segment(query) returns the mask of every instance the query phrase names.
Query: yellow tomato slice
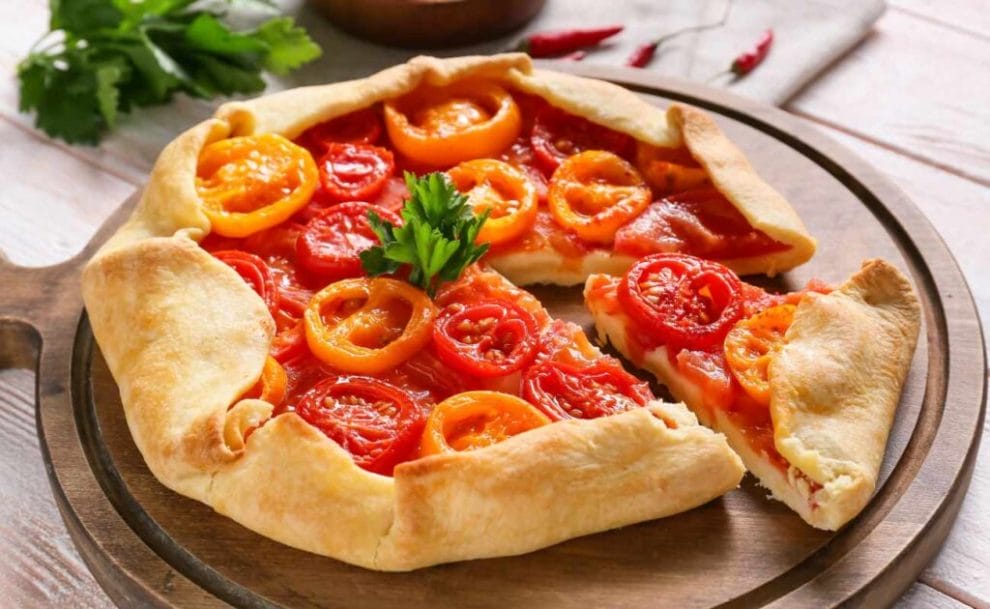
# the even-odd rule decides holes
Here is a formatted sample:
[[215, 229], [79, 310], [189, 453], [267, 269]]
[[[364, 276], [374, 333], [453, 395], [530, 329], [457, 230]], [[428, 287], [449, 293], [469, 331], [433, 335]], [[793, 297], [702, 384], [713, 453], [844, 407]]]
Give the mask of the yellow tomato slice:
[[612, 153], [601, 151], [586, 151], [570, 157], [559, 166], [551, 178], [548, 201], [550, 211], [557, 223], [571, 230], [584, 240], [597, 243], [609, 243], [613, 241], [616, 231], [637, 216], [649, 205], [652, 195], [639, 174], [629, 163]]
[[443, 401], [434, 408], [427, 421], [420, 445], [420, 456], [479, 449], [498, 443], [508, 438], [551, 422], [549, 418], [527, 402], [515, 396], [493, 391], [471, 391], [455, 395]]
[[459, 191], [467, 195], [469, 203], [477, 214], [487, 209], [491, 211], [477, 238], [478, 243], [499, 243], [511, 240], [525, 233], [534, 224], [537, 213], [537, 199], [536, 188], [523, 172], [504, 162], [492, 159], [478, 159], [461, 163], [446, 173]]
[[710, 184], [709, 175], [694, 159], [686, 148], [661, 148], [640, 142], [637, 142], [636, 165], [646, 181], [659, 196], [695, 189]]
[[769, 308], [749, 318], [742, 320], [727, 334], [724, 344], [724, 351], [729, 368], [747, 394], [760, 404], [769, 405], [770, 395], [768, 369], [773, 357], [783, 344], [785, 334], [793, 320], [795, 305], [784, 304]]
[[225, 139], [206, 146], [200, 155], [197, 168], [196, 189], [203, 203], [203, 210], [210, 220], [212, 231], [227, 237], [241, 238], [283, 222], [308, 203], [317, 186], [318, 180], [317, 166], [309, 152], [276, 133]]
[[341, 281], [331, 284], [316, 294], [310, 302], [304, 314], [306, 340], [310, 349], [316, 357], [337, 370], [363, 374], [378, 374], [391, 369], [422, 350], [431, 338], [436, 309], [425, 293], [405, 282], [386, 278], [355, 278]]
[[384, 106], [385, 123], [391, 142], [399, 152], [413, 160], [434, 167], [448, 167], [465, 160], [495, 156], [509, 146], [520, 134], [522, 123], [519, 108], [509, 92], [494, 83], [479, 81], [462, 81], [446, 87], [422, 87], [399, 99], [386, 102]]
[[266, 401], [275, 406], [280, 405], [285, 397], [287, 386], [287, 375], [283, 367], [273, 357], [268, 356], [264, 365], [261, 376], [258, 381], [243, 397], [260, 399]]

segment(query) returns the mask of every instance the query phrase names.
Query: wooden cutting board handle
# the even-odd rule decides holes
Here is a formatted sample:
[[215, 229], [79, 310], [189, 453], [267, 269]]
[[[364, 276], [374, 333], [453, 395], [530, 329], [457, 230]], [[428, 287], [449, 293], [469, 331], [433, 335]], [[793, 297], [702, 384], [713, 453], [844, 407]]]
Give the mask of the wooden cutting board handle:
[[[41, 378], [62, 378], [40, 375], [45, 362], [55, 360], [45, 356], [55, 354], [61, 357], [63, 367], [68, 363], [72, 337], [76, 334], [72, 328], [78, 321], [82, 307], [79, 280], [82, 269], [86, 262], [116, 229], [123, 223], [135, 204], [138, 196], [132, 196], [109, 217], [82, 251], [63, 263], [46, 267], [23, 267], [14, 264], [0, 251], [0, 289], [4, 290], [3, 309], [0, 313], [0, 368], [33, 368]], [[39, 386], [39, 400], [47, 388]]]

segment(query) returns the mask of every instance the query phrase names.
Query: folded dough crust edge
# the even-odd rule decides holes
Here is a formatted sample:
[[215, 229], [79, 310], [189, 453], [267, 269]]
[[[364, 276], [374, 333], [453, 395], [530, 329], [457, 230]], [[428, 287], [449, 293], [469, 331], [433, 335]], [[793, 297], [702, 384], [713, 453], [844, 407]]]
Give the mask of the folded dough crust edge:
[[[82, 287], [92, 329], [118, 386], [128, 427], [152, 474], [169, 488], [204, 503], [254, 531], [292, 546], [377, 570], [407, 570], [449, 561], [524, 553], [578, 536], [673, 514], [704, 503], [737, 486], [745, 470], [723, 437], [701, 426], [684, 405], [659, 403], [611, 417], [551, 424], [476, 452], [437, 456], [399, 466], [393, 479], [359, 469], [344, 450], [292, 412], [271, 418], [272, 405], [258, 399], [235, 400], [258, 379], [275, 328], [263, 302], [232, 270], [203, 250], [188, 236], [195, 229], [136, 219], [84, 268]], [[169, 226], [174, 236], [134, 238], [157, 226]], [[245, 439], [245, 429], [264, 424]]]
[[[900, 395], [913, 356], [920, 327], [920, 306], [909, 280], [895, 267], [884, 260], [868, 260], [848, 281], [828, 295], [808, 294], [800, 301], [780, 352], [772, 360], [769, 374], [775, 447], [792, 465], [785, 473], [755, 451], [723, 412], [705, 407], [700, 391], [674, 371], [664, 349], [647, 353], [642, 365], [690, 407], [705, 424], [722, 433], [762, 485], [814, 527], [835, 531], [863, 510], [874, 491]], [[626, 339], [627, 317], [622, 312], [609, 312], [593, 299], [586, 301], [601, 340], [610, 342], [627, 359], [630, 352]], [[822, 486], [813, 493], [809, 480]], [[590, 276], [588, 286], [597, 279]]]

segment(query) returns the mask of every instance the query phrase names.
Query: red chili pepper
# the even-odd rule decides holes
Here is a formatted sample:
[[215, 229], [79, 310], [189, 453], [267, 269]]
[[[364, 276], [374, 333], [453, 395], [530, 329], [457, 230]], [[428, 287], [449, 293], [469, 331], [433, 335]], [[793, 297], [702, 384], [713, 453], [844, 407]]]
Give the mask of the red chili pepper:
[[652, 59], [660, 41], [653, 42], [645, 43], [637, 47], [629, 57], [626, 62], [626, 66], [640, 68], [645, 67]]
[[576, 61], [580, 61], [584, 59], [587, 55], [586, 51], [582, 50], [578, 50], [563, 56], [559, 59], [563, 60]]
[[620, 32], [625, 28], [621, 24], [606, 27], [586, 29], [573, 29], [567, 30], [535, 33], [528, 36], [519, 44], [519, 50], [526, 52], [532, 57], [539, 58], [566, 54], [584, 47], [592, 46]]
[[658, 38], [655, 40], [638, 46], [626, 60], [626, 65], [630, 67], [642, 68], [649, 64], [653, 58], [658, 47], [663, 43], [684, 34], [692, 32], [699, 32], [720, 27], [724, 25], [728, 17], [732, 7], [733, 0], [726, 0], [720, 20], [714, 22], [687, 27], [676, 30]]
[[749, 73], [762, 63], [771, 48], [774, 38], [774, 34], [772, 29], [767, 29], [763, 34], [754, 49], [738, 56], [732, 63], [731, 70], [736, 75], [741, 76]]

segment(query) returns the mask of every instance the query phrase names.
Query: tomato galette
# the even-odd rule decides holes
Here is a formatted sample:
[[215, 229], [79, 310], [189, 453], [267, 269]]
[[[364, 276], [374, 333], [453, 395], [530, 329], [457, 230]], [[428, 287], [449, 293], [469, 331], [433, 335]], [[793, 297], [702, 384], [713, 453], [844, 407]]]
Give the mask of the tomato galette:
[[653, 373], [679, 399], [689, 405], [703, 423], [723, 433], [749, 469], [771, 493], [815, 527], [834, 530], [862, 511], [874, 489], [892, 421], [918, 336], [920, 321], [919, 303], [909, 282], [895, 267], [881, 260], [869, 261], [845, 283], [834, 289], [814, 281], [796, 294], [774, 295], [740, 281], [729, 269], [716, 263], [678, 254], [659, 254], [641, 258], [622, 276], [593, 275], [587, 280], [584, 298], [602, 340], [610, 342], [632, 363]]
[[[722, 436], [701, 426], [685, 406], [656, 400], [648, 387], [590, 344], [579, 326], [551, 318], [539, 302], [486, 265], [514, 242], [533, 238], [538, 216], [557, 234], [579, 240], [547, 217], [547, 192], [555, 189], [551, 159], [569, 181], [559, 202], [580, 208], [576, 185], [585, 180], [603, 217], [625, 218], [616, 231], [638, 218], [625, 207], [654, 202], [628, 151], [560, 149], [563, 129], [587, 123], [558, 107], [555, 123], [533, 121], [591, 81], [535, 74], [524, 55], [440, 61], [424, 57], [362, 81], [301, 90], [225, 106], [211, 119], [183, 134], [162, 152], [133, 216], [84, 269], [83, 291], [92, 329], [119, 387], [129, 428], [152, 473], [166, 485], [265, 535], [293, 546], [373, 569], [404, 570], [449, 561], [526, 552], [573, 537], [672, 514], [700, 505], [737, 486], [745, 470]], [[661, 112], [616, 88], [633, 107], [609, 115], [629, 131], [664, 130], [654, 148], [678, 134]], [[808, 256], [750, 226], [743, 231], [767, 258], [766, 270], [799, 262]], [[680, 143], [670, 149], [682, 158], [684, 175], [705, 173]], [[544, 162], [516, 157], [532, 150], [530, 131], [542, 133]], [[732, 223], [715, 221], [718, 242], [735, 243]], [[597, 126], [610, 137], [632, 144], [632, 135]], [[697, 177], [708, 197], [721, 200], [708, 178]]]
[[[685, 405], [658, 401], [647, 386], [589, 343], [580, 326], [552, 318], [539, 301], [514, 285], [533, 283], [578, 284], [596, 272], [630, 276], [638, 297], [615, 297], [610, 275], [592, 275], [588, 299], [600, 323], [636, 332], [637, 342], [617, 343], [630, 360], [651, 369], [655, 350], [671, 346], [668, 383], [709, 423], [722, 430], [766, 482], [757, 454], [771, 455], [775, 474], [801, 493], [813, 525], [837, 526], [824, 501], [842, 479], [868, 495], [911, 346], [907, 284], [883, 264], [882, 278], [820, 296], [775, 298], [741, 284], [729, 270], [774, 274], [808, 260], [816, 245], [789, 204], [759, 177], [705, 113], [682, 105], [662, 111], [622, 88], [602, 82], [533, 69], [526, 55], [442, 59], [421, 57], [363, 80], [293, 90], [226, 106], [163, 149], [134, 214], [85, 267], [81, 286], [92, 329], [117, 384], [131, 433], [150, 470], [162, 483], [275, 540], [371, 569], [404, 570], [450, 561], [528, 552], [566, 539], [675, 513], [700, 505], [737, 486], [745, 470], [723, 435], [703, 427]], [[862, 465], [863, 485], [835, 446], [822, 448], [816, 432], [840, 419], [821, 416], [841, 405], [844, 418], [879, 416], [865, 425], [875, 453], [846, 461]], [[831, 314], [849, 329], [884, 336], [883, 354], [804, 326], [827, 323]], [[841, 354], [858, 363], [883, 355], [883, 382], [862, 375], [849, 394]], [[784, 340], [773, 339], [770, 379], [747, 345], [784, 323], [791, 324]], [[807, 354], [836, 357], [835, 378], [808, 373]], [[753, 425], [725, 426], [717, 415], [744, 403]], [[770, 403], [778, 447], [756, 432], [750, 445], [738, 439], [765, 424]], [[675, 299], [662, 283], [672, 270], [682, 280]], [[824, 406], [811, 398], [818, 395], [836, 398]], [[888, 296], [908, 304], [886, 306]]]

